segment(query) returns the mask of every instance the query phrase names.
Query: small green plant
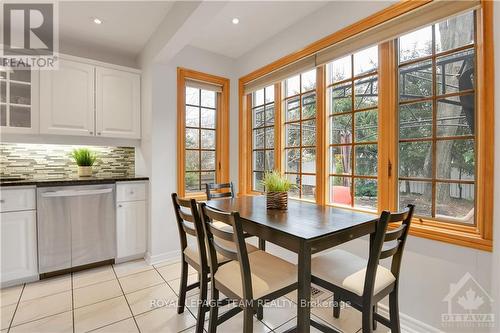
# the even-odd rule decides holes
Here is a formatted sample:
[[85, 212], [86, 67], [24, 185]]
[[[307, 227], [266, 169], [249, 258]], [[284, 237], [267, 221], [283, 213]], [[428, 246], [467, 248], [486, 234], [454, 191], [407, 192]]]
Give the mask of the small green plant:
[[286, 176], [281, 175], [279, 171], [275, 170], [271, 171], [266, 171], [264, 177], [261, 183], [265, 188], [267, 192], [287, 192], [295, 186], [285, 177]]
[[86, 148], [78, 148], [80, 149], [75, 149], [72, 151], [71, 156], [75, 161], [78, 166], [92, 166], [95, 162], [97, 158], [97, 154], [93, 152]]

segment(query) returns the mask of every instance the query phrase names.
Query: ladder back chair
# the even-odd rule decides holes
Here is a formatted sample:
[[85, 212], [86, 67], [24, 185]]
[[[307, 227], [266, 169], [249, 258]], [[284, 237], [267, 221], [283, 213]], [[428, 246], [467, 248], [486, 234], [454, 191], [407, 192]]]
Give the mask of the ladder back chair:
[[[335, 250], [312, 259], [312, 282], [334, 293], [334, 305], [333, 314], [336, 319], [340, 317], [340, 301], [350, 301], [352, 306], [362, 312], [362, 333], [372, 332], [375, 328], [377, 321], [390, 328], [393, 333], [400, 332], [398, 293], [399, 277], [403, 253], [414, 210], [414, 205], [410, 205], [402, 212], [392, 214], [386, 211], [382, 212], [376, 231], [371, 237], [369, 259], [367, 260], [344, 250]], [[389, 320], [376, 312], [377, 303], [389, 294]], [[391, 259], [390, 269], [380, 266], [379, 262], [384, 259]], [[393, 230], [387, 230], [389, 223], [397, 225]]]
[[[227, 183], [219, 183], [221, 184], [213, 183], [206, 183], [205, 186], [205, 193], [206, 191], [207, 200], [217, 199], [222, 198], [234, 198], [234, 191], [233, 184], [234, 183], [231, 182]], [[225, 189], [229, 189], [229, 191], [221, 192], [223, 191], [219, 191]]]
[[[239, 213], [235, 212], [227, 213], [210, 208], [204, 203], [200, 203], [200, 213], [208, 244], [211, 275], [211, 292], [209, 328], [209, 333], [216, 333], [217, 326], [241, 311], [245, 313], [242, 333], [250, 333], [253, 329], [253, 314], [259, 310], [266, 301], [270, 301], [297, 289], [297, 271], [296, 266], [282, 259], [261, 250], [248, 253]], [[218, 316], [219, 291], [229, 298], [235, 301], [238, 306]], [[223, 221], [232, 227], [232, 232], [219, 228], [213, 221]], [[220, 255], [233, 260], [222, 266], [217, 263]], [[235, 246], [230, 248], [224, 244], [231, 241]]]

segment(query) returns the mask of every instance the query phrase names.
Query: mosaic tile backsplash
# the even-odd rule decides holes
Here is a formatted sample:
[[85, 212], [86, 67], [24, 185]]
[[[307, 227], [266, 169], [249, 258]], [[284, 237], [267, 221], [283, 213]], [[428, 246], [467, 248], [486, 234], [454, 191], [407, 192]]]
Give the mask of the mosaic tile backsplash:
[[93, 167], [93, 176], [98, 177], [121, 176], [132, 176], [135, 172], [135, 148], [131, 147], [108, 147], [86, 146], [57, 145], [41, 144], [20, 144], [0, 143], [0, 178], [13, 177], [17, 177], [29, 179], [53, 179], [73, 177], [77, 177], [77, 166], [70, 156], [72, 149], [85, 147], [97, 153], [98, 158]]

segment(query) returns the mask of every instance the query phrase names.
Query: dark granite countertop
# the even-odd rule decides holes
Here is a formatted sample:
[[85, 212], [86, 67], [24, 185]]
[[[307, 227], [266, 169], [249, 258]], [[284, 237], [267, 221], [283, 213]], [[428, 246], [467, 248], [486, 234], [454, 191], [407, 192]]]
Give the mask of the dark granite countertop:
[[40, 187], [59, 186], [82, 185], [108, 184], [123, 181], [132, 181], [149, 180], [149, 177], [133, 175], [129, 176], [120, 176], [98, 177], [76, 177], [58, 178], [36, 179], [16, 179], [0, 178], [0, 186], [35, 186]]

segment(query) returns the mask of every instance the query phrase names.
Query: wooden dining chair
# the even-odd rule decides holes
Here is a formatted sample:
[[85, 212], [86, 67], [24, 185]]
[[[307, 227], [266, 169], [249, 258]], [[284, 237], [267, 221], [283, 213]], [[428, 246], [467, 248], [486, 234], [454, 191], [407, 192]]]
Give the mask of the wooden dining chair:
[[[412, 218], [414, 209], [414, 205], [410, 205], [402, 212], [392, 214], [386, 211], [382, 213], [370, 243], [370, 251], [368, 261], [345, 250], [335, 250], [312, 259], [312, 282], [334, 293], [334, 305], [333, 314], [336, 319], [340, 317], [340, 301], [350, 301], [350, 305], [362, 312], [362, 333], [372, 332], [375, 328], [377, 321], [390, 328], [393, 333], [400, 332], [398, 297], [399, 276], [404, 248]], [[390, 318], [388, 319], [376, 313], [377, 303], [389, 294], [389, 310]], [[379, 264], [379, 260], [391, 258], [390, 270]], [[389, 223], [396, 225], [394, 229], [387, 230]]]
[[[213, 183], [206, 183], [205, 186], [205, 190], [207, 198], [207, 200], [209, 200], [221, 198], [234, 198], [234, 190], [232, 181], [227, 183], [219, 183], [221, 184]], [[222, 190], [228, 190], [229, 188], [229, 191], [219, 191]]]
[[[214, 333], [219, 325], [239, 312], [244, 311], [243, 333], [250, 333], [253, 329], [253, 314], [266, 302], [277, 298], [297, 289], [297, 270], [296, 266], [282, 259], [260, 250], [249, 253], [247, 249], [239, 213], [235, 212], [227, 213], [210, 208], [204, 203], [200, 203], [200, 213], [208, 244], [211, 275], [211, 291], [209, 329], [209, 333]], [[234, 300], [238, 306], [218, 316], [219, 292]], [[233, 231], [229, 232], [218, 227], [213, 221], [220, 221], [231, 226]], [[218, 261], [221, 255], [233, 260], [221, 266]], [[231, 248], [225, 245], [229, 241], [235, 245]]]

